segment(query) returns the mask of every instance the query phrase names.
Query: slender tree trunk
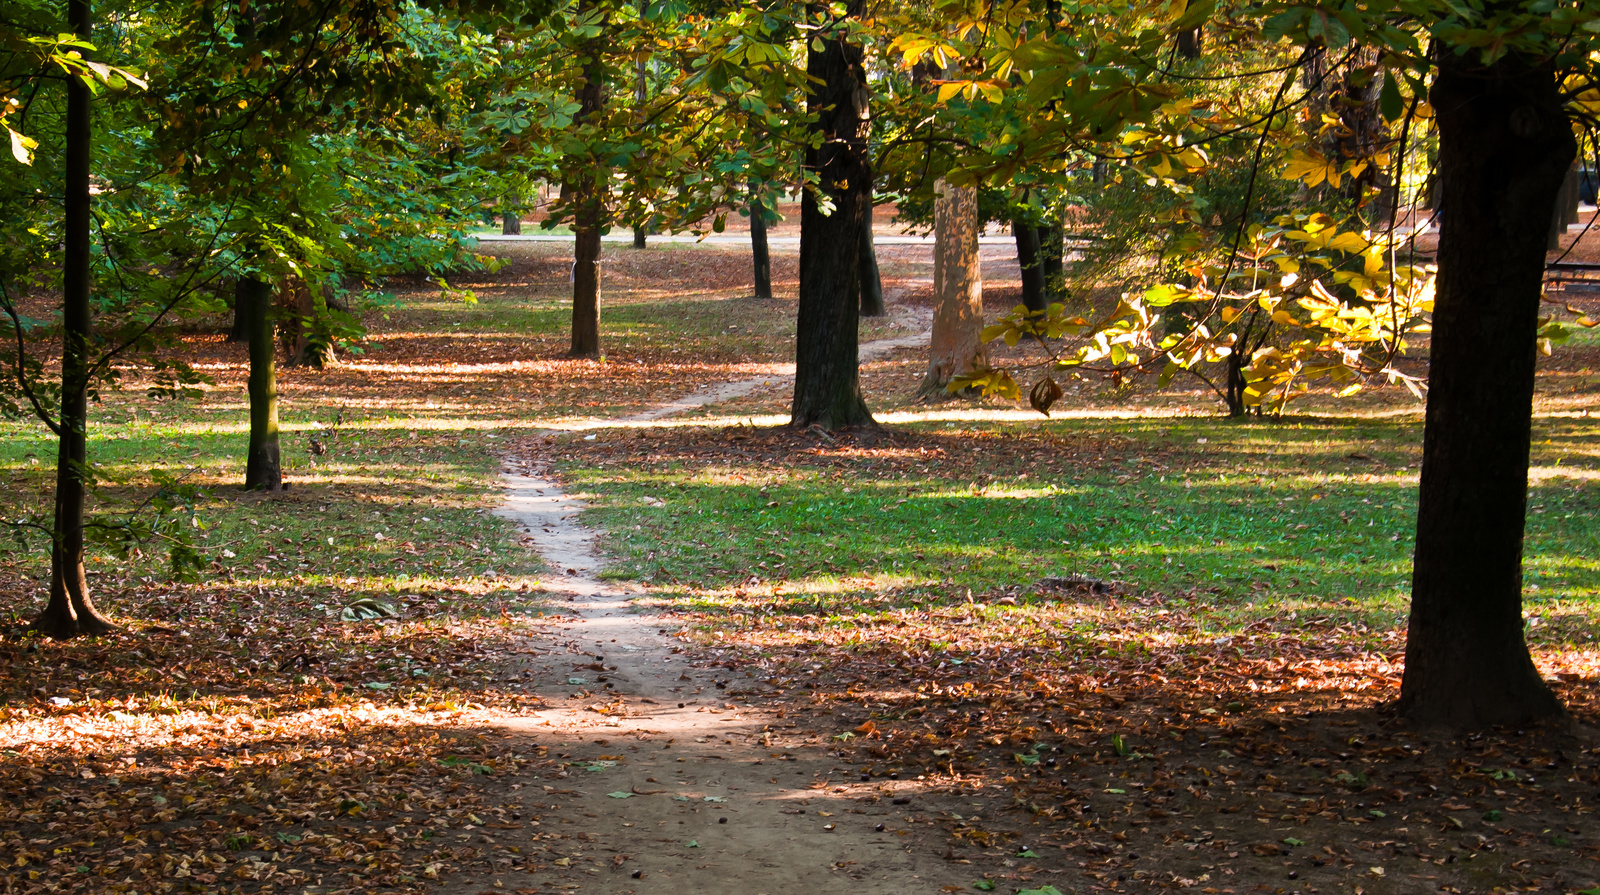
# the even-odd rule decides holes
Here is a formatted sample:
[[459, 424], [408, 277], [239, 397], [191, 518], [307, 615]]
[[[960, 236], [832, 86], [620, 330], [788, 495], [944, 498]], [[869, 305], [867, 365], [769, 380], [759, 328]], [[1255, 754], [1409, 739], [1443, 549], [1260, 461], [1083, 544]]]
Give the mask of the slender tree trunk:
[[1045, 282], [1040, 256], [1039, 234], [1037, 228], [1019, 217], [1013, 219], [1012, 226], [1017, 248], [1017, 253], [1021, 274], [1023, 304], [1031, 311], [1045, 311], [1048, 303], [1045, 291]]
[[636, 249], [643, 249], [647, 247], [648, 229], [641, 225], [632, 227], [632, 237], [633, 235], [632, 247]]
[[[67, 78], [64, 172], [65, 176], [63, 270], [63, 350], [56, 495], [51, 554], [51, 585], [48, 603], [31, 626], [52, 638], [65, 639], [80, 635], [105, 633], [117, 628], [95, 608], [86, 583], [84, 534], [87, 463], [87, 399], [93, 324], [90, 300], [90, 158], [92, 133], [90, 88], [77, 78]], [[80, 39], [90, 41], [92, 29], [90, 0], [68, 0], [69, 26]]]
[[981, 272], [978, 251], [978, 203], [976, 187], [954, 187], [941, 179], [935, 183], [934, 315], [930, 341], [929, 366], [921, 387], [922, 393], [934, 396], [947, 396], [947, 387], [953, 378], [988, 365], [981, 334], [984, 323]]
[[750, 234], [752, 250], [754, 289], [754, 298], [773, 298], [771, 278], [770, 256], [768, 242], [768, 226], [765, 215], [765, 208], [756, 188], [752, 183], [749, 193]]
[[1476, 53], [1443, 53], [1430, 97], [1440, 134], [1440, 197], [1446, 211], [1438, 250], [1439, 274], [1430, 351], [1430, 390], [1427, 403], [1411, 608], [1399, 710], [1414, 720], [1462, 729], [1525, 723], [1561, 715], [1564, 710], [1533, 665], [1523, 633], [1521, 560], [1526, 504], [1536, 332], [1548, 228], [1557, 194], [1576, 150], [1557, 79], [1546, 63], [1524, 61], [1512, 53], [1485, 67]]
[[1038, 236], [1040, 243], [1040, 268], [1047, 302], [1063, 300], [1065, 291], [1064, 245], [1065, 239], [1065, 227], [1061, 222], [1038, 227]]
[[282, 490], [282, 484], [277, 397], [275, 326], [270, 315], [272, 292], [270, 284], [251, 276], [241, 278], [238, 296], [250, 328], [248, 392], [250, 405], [250, 428], [244, 489], [274, 492]]
[[[576, 357], [597, 357], [601, 355], [600, 328], [601, 273], [599, 259], [606, 204], [604, 172], [588, 168], [599, 164], [598, 159], [584, 158], [579, 182], [576, 187], [576, 205], [574, 215], [575, 247], [573, 309], [570, 355]], [[578, 93], [580, 110], [574, 117], [575, 123], [581, 123], [594, 117], [603, 107], [605, 70], [602, 58], [603, 40], [592, 40], [584, 49], [588, 59], [584, 66], [584, 82]]]
[[245, 315], [241, 312], [239, 294], [242, 281], [236, 281], [234, 289], [233, 310], [233, 319], [226, 342], [233, 343], [245, 343], [249, 341], [249, 333]]
[[[807, 112], [815, 118], [812, 127], [822, 136], [821, 145], [805, 149], [805, 166], [819, 176], [817, 190], [829, 197], [834, 206], [833, 213], [824, 215], [812, 190], [807, 189], [802, 198], [800, 272], [796, 346], [796, 370], [791, 425], [801, 427], [816, 425], [829, 429], [875, 425], [860, 392], [858, 343], [861, 231], [872, 191], [872, 175], [866, 142], [870, 116], [862, 50], [837, 32], [812, 39], [806, 64], [810, 81]], [[847, 15], [860, 16], [864, 0], [850, 0]], [[812, 2], [807, 12], [814, 17], [827, 8]]]
[[881, 277], [876, 255], [873, 231], [873, 207], [869, 199], [860, 237], [860, 314], [864, 317], [883, 316], [886, 312]]

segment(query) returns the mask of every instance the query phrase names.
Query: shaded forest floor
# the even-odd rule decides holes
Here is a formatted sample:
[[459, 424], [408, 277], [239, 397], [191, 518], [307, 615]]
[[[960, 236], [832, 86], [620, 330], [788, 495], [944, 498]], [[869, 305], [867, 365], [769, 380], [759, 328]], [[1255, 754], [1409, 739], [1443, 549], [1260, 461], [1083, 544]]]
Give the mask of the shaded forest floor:
[[[882, 831], [975, 890], [1284, 892], [1583, 891], [1600, 885], [1592, 805], [1600, 798], [1598, 619], [1600, 615], [1600, 435], [1594, 423], [1600, 341], [1581, 333], [1542, 368], [1527, 556], [1529, 636], [1542, 669], [1585, 726], [1577, 731], [1500, 731], [1457, 743], [1405, 727], [1383, 712], [1398, 682], [1421, 416], [1408, 394], [1383, 391], [1343, 405], [1309, 403], [1285, 423], [1221, 421], [1205, 388], [1079, 381], [1049, 422], [1007, 404], [926, 403], [914, 392], [926, 359], [908, 350], [867, 366], [863, 388], [889, 428], [870, 438], [779, 432], [781, 386], [650, 425], [608, 430], [602, 424], [714, 382], [778, 374], [791, 357], [795, 257], [776, 257], [777, 301], [748, 300], [744, 253], [702, 246], [608, 250], [604, 363], [566, 359], [567, 248], [526, 244], [497, 250], [512, 262], [498, 273], [463, 277], [479, 304], [465, 305], [398, 283], [395, 304], [367, 312], [372, 338], [337, 368], [283, 371], [287, 495], [243, 496], [244, 350], [207, 331], [187, 338], [216, 385], [198, 403], [155, 402], [140, 396], [139, 371], [95, 408], [90, 438], [101, 512], [123, 512], [152, 491], [158, 469], [198, 486], [202, 582], [172, 581], [161, 544], [93, 557], [91, 585], [127, 632], [63, 645], [15, 635], [0, 642], [0, 891], [363, 891], [454, 886], [538, 863], [587, 891], [658, 891], [617, 865], [589, 872], [578, 841], [529, 849], [526, 789], [550, 793], [614, 753], [497, 735], [494, 725], [548, 705], [564, 684], [533, 674], [527, 657], [552, 650], [562, 607], [545, 596], [546, 572], [510, 525], [492, 516], [502, 456], [546, 463], [591, 509], [614, 563], [607, 574], [680, 623], [681, 648], [766, 729], [763, 747], [810, 752], [838, 802], [891, 808]], [[48, 512], [53, 447], [37, 428], [0, 422], [0, 510], [11, 520]], [[17, 625], [39, 606], [48, 571], [38, 542], [0, 556], [0, 590]], [[910, 249], [884, 251], [886, 284], [904, 306], [925, 304], [930, 264]], [[986, 270], [992, 314], [1015, 303], [1015, 267], [997, 252]], [[546, 831], [582, 816], [562, 798], [542, 816]], [[911, 333], [900, 319], [864, 326], [864, 340]]]

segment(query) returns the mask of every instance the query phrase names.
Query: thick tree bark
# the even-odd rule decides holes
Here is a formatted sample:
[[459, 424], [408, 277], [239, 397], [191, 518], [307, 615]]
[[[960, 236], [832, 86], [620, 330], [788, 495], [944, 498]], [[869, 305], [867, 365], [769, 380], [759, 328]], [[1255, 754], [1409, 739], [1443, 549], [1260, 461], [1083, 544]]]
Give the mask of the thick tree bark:
[[1430, 96], [1440, 134], [1440, 192], [1444, 213], [1438, 254], [1439, 275], [1430, 352], [1430, 390], [1427, 403], [1411, 607], [1400, 711], [1416, 721], [1462, 728], [1524, 723], [1562, 715], [1563, 709], [1534, 666], [1525, 642], [1521, 606], [1521, 559], [1527, 488], [1536, 332], [1548, 228], [1557, 193], [1575, 153], [1575, 142], [1564, 109], [1558, 80], [1546, 65], [1509, 55], [1485, 68], [1474, 51], [1462, 55], [1440, 52], [1439, 72]]
[[[604, 177], [602, 171], [584, 170], [576, 189], [574, 216], [575, 246], [573, 309], [570, 355], [576, 357], [597, 357], [601, 355], [600, 336], [600, 320], [601, 278], [599, 260], [605, 213]], [[584, 66], [584, 82], [578, 92], [580, 109], [573, 121], [580, 123], [593, 117], [602, 109], [605, 69], [601, 56], [603, 42], [591, 40], [584, 51], [588, 58]], [[581, 162], [586, 167], [599, 161], [585, 158]]]
[[771, 279], [770, 256], [768, 242], [768, 224], [766, 220], [764, 207], [755, 188], [752, 184], [750, 191], [749, 213], [750, 221], [750, 236], [752, 249], [754, 298], [773, 298]]
[[983, 326], [982, 285], [978, 249], [978, 201], [976, 188], [952, 186], [941, 179], [935, 183], [934, 315], [930, 341], [929, 367], [921, 386], [922, 393], [935, 397], [948, 395], [947, 387], [953, 378], [986, 365], [986, 353], [980, 336]]
[[1013, 219], [1012, 227], [1017, 248], [1018, 263], [1021, 269], [1022, 295], [1022, 304], [1032, 311], [1045, 311], [1048, 304], [1045, 288], [1045, 281], [1040, 256], [1039, 234], [1035, 226], [1018, 217]]
[[518, 215], [510, 213], [502, 213], [502, 235], [520, 235], [522, 231], [521, 228], [521, 220]]
[[886, 312], [880, 272], [876, 256], [873, 232], [873, 207], [869, 199], [860, 235], [860, 314], [864, 317], [883, 316]]
[[[832, 429], [875, 425], [860, 392], [858, 343], [861, 231], [872, 191], [872, 176], [866, 141], [870, 116], [861, 47], [848, 44], [838, 32], [813, 38], [806, 65], [811, 82], [807, 112], [815, 118], [812, 127], [822, 135], [822, 145], [805, 149], [805, 166], [820, 178], [815, 191], [807, 189], [802, 199], [799, 299], [796, 344], [796, 371], [791, 421], [794, 427], [819, 426]], [[816, 191], [828, 196], [835, 208], [825, 215], [817, 202]], [[847, 15], [859, 16], [864, 0], [851, 0]], [[807, 7], [813, 17], [826, 8], [814, 3]]]
[[274, 492], [282, 490], [282, 483], [275, 361], [275, 327], [270, 315], [272, 289], [269, 284], [252, 276], [241, 277], [238, 297], [241, 309], [247, 316], [251, 335], [249, 346], [249, 372], [247, 386], [250, 405], [250, 428], [244, 489]]
[[636, 249], [643, 249], [647, 247], [647, 242], [648, 232], [645, 227], [636, 225], [632, 229], [632, 234], [633, 238], [632, 247]]
[[[90, 157], [92, 133], [90, 88], [77, 78], [68, 78], [65, 122], [63, 288], [63, 350], [56, 495], [51, 554], [51, 583], [49, 601], [31, 626], [47, 636], [60, 639], [115, 630], [116, 626], [98, 612], [90, 596], [85, 573], [84, 536], [87, 459], [87, 402], [93, 322], [90, 301]], [[91, 36], [91, 9], [88, 0], [68, 0], [69, 24], [77, 36], [87, 42]]]

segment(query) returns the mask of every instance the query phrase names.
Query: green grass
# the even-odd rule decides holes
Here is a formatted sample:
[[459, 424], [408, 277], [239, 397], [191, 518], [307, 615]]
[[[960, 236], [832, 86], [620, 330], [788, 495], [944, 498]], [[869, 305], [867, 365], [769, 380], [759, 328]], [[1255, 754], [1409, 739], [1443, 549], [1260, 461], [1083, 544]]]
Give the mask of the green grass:
[[[598, 495], [593, 521], [610, 531], [620, 561], [612, 574], [710, 591], [683, 597], [702, 608], [739, 603], [733, 591], [751, 576], [782, 586], [788, 611], [850, 613], [981, 595], [1055, 575], [1081, 574], [1235, 610], [1237, 624], [1284, 610], [1334, 609], [1371, 626], [1391, 627], [1404, 616], [1409, 588], [1421, 423], [1365, 420], [1253, 423], [1189, 419], [1134, 421], [1060, 421], [1031, 426], [924, 425], [913, 427], [906, 449], [925, 448], [935, 455], [929, 462], [887, 462], [864, 456], [827, 463], [797, 455], [792, 470], [729, 456], [685, 463], [667, 450], [663, 462], [598, 465], [574, 460], [565, 470], [578, 489]], [[1527, 606], [1540, 635], [1583, 643], [1593, 639], [1600, 598], [1600, 483], [1593, 478], [1598, 440], [1592, 426], [1558, 420], [1542, 426], [1534, 465], [1562, 464], [1587, 478], [1546, 478], [1531, 491], [1527, 546]]]
[[[103, 517], [123, 512], [155, 489], [150, 470], [162, 469], [200, 487], [194, 536], [206, 564], [205, 577], [227, 576], [236, 584], [373, 593], [429, 589], [448, 581], [495, 572], [513, 577], [538, 570], [509, 524], [484, 513], [498, 502], [494, 445], [482, 432], [409, 417], [347, 415], [335, 429], [336, 406], [298, 400], [285, 414], [282, 438], [286, 479], [294, 486], [287, 494], [270, 497], [240, 492], [246, 435], [239, 428], [240, 407], [161, 403], [153, 420], [147, 404], [133, 421], [123, 405], [102, 409], [91, 422], [89, 453], [103, 484], [89, 509]], [[32, 514], [46, 522], [53, 493], [53, 444], [40, 437], [41, 429], [12, 422], [0, 424], [0, 478], [5, 481], [4, 511], [9, 518]], [[165, 578], [164, 552], [160, 543], [149, 543], [128, 560], [106, 547], [91, 550], [87, 563], [96, 573], [109, 569], [126, 578]], [[42, 582], [48, 571], [46, 550], [17, 551], [9, 564], [16, 573]], [[313, 457], [308, 446], [314, 434], [328, 451]]]

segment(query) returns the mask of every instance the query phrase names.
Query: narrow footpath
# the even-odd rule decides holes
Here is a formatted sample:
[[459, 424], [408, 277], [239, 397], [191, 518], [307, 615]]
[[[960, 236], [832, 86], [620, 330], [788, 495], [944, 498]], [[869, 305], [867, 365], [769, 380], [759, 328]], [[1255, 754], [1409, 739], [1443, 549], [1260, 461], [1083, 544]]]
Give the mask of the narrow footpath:
[[[689, 661], [669, 622], [633, 605], [638, 586], [599, 579], [604, 562], [595, 549], [595, 533], [580, 524], [581, 502], [564, 493], [545, 465], [538, 461], [505, 468], [506, 501], [499, 513], [527, 530], [529, 543], [557, 573], [544, 583], [555, 605], [569, 613], [525, 669], [551, 708], [505, 721], [501, 733], [529, 742], [561, 765], [545, 765], [512, 784], [522, 799], [522, 829], [501, 838], [526, 837], [525, 860], [488, 879], [457, 880], [447, 892], [747, 893], [751, 895], [794, 895], [838, 891], [856, 894], [936, 892], [959, 881], [958, 870], [935, 854], [937, 834], [915, 781], [859, 780], [829, 752], [830, 736], [839, 729], [825, 717], [794, 717], [778, 704], [760, 705], [771, 689], [745, 676]], [[714, 385], [613, 424], [653, 421], [782, 383], [779, 375]], [[863, 344], [862, 361], [928, 343], [925, 333]]]

